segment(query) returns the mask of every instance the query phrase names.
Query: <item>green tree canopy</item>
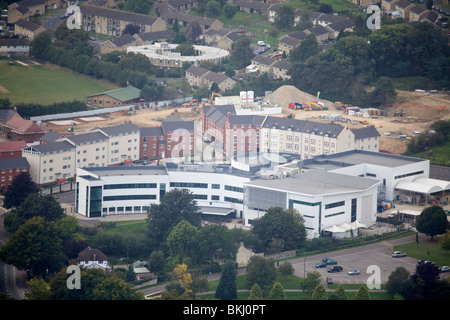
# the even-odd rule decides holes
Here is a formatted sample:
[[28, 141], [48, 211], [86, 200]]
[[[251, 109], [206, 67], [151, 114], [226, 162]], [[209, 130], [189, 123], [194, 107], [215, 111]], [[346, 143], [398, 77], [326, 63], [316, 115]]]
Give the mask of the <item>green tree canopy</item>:
[[162, 243], [167, 237], [174, 227], [183, 220], [185, 220], [195, 227], [201, 227], [201, 212], [191, 192], [186, 189], [173, 189], [165, 194], [162, 198], [159, 204], [152, 204], [149, 209], [147, 218], [149, 223], [148, 236], [151, 248], [156, 249], [160, 248]]
[[274, 239], [278, 239], [282, 240], [284, 246], [283, 250], [290, 250], [298, 248], [302, 246], [306, 238], [306, 230], [304, 226], [304, 221], [301, 215], [294, 209], [285, 210], [279, 207], [273, 207], [268, 209], [266, 213], [261, 218], [254, 220], [253, 225], [252, 232], [256, 234], [263, 244], [264, 248], [267, 248]]
[[271, 290], [270, 289], [269, 298], [271, 300], [285, 300], [285, 294], [284, 289], [280, 282], [275, 282]]
[[5, 197], [3, 206], [8, 209], [13, 207], [17, 207], [21, 205], [30, 194], [39, 192], [35, 183], [31, 179], [30, 175], [26, 172], [23, 172], [16, 176], [8, 188], [7, 192], [5, 193]]
[[249, 65], [251, 60], [254, 56], [252, 51], [250, 47], [250, 38], [246, 37], [242, 37], [235, 41], [233, 45], [232, 51], [230, 57], [230, 62], [231, 66], [235, 69], [240, 69], [245, 67]]
[[416, 226], [418, 231], [430, 236], [432, 241], [434, 236], [439, 235], [445, 233], [449, 225], [446, 215], [441, 206], [433, 205], [423, 210], [417, 219], [417, 224]]
[[315, 288], [312, 294], [311, 299], [314, 300], [328, 300], [328, 296], [324, 286], [322, 284], [318, 284]]
[[273, 260], [264, 258], [260, 256], [252, 256], [247, 267], [246, 281], [248, 288], [252, 288], [255, 284], [259, 285], [262, 291], [264, 296], [268, 295], [276, 279], [276, 272]]
[[275, 25], [277, 29], [284, 31], [291, 29], [294, 24], [295, 14], [294, 8], [292, 6], [288, 5], [283, 5], [281, 6], [280, 6], [275, 19], [274, 24]]
[[236, 271], [232, 263], [228, 261], [223, 267], [222, 273], [220, 279], [219, 284], [216, 290], [215, 297], [216, 299], [227, 300], [233, 300], [237, 299]]

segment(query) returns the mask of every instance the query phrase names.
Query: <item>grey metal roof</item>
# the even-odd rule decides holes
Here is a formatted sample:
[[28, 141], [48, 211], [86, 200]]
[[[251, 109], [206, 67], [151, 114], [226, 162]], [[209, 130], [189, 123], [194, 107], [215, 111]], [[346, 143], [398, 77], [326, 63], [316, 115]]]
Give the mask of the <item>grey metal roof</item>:
[[259, 187], [271, 189], [282, 190], [291, 193], [295, 193], [309, 195], [317, 195], [332, 194], [356, 191], [361, 191], [366, 190], [380, 183], [380, 180], [365, 178], [330, 172], [315, 170], [310, 170], [296, 176], [280, 179], [267, 180], [263, 179], [258, 179], [248, 183], [246, 185], [255, 187]]
[[163, 121], [162, 126], [164, 130], [164, 131], [169, 132], [167, 131], [171, 132], [174, 131], [178, 129], [185, 129], [189, 131], [189, 132], [193, 132], [194, 130], [194, 121], [186, 121], [180, 120], [182, 121]]
[[52, 131], [49, 131], [45, 133], [40, 139], [42, 141], [50, 142], [54, 142], [58, 139], [65, 136], [63, 134]]
[[140, 128], [141, 136], [142, 137], [162, 136], [164, 136], [163, 128], [161, 127], [143, 127], [145, 128]]
[[107, 140], [107, 136], [99, 131], [94, 131], [96, 132], [91, 132], [69, 136], [66, 138], [78, 145], [79, 144], [80, 144], [88, 142], [105, 141]]
[[108, 135], [108, 136], [115, 135], [122, 133], [126, 133], [139, 132], [139, 128], [135, 125], [131, 123], [124, 123], [126, 124], [114, 125], [116, 126], [103, 127], [98, 129], [94, 129], [95, 131], [100, 130]]
[[336, 138], [345, 128], [341, 126], [336, 124], [331, 124], [315, 122], [305, 120], [288, 118], [274, 117], [269, 116], [261, 127], [266, 128], [271, 128], [285, 130], [290, 130], [294, 132], [300, 132], [323, 136], [327, 135], [329, 137]]
[[362, 139], [367, 138], [380, 136], [380, 134], [377, 129], [371, 126], [366, 127], [357, 129], [351, 129], [355, 136], [355, 139]]
[[26, 158], [24, 157], [19, 157], [21, 158], [16, 158], [0, 159], [0, 170], [4, 170], [18, 168], [29, 168], [30, 166]]
[[42, 153], [47, 153], [57, 151], [64, 151], [68, 150], [75, 149], [75, 146], [70, 143], [66, 141], [61, 141], [57, 142], [53, 142], [45, 144], [35, 145], [31, 146], [25, 149], [32, 148]]

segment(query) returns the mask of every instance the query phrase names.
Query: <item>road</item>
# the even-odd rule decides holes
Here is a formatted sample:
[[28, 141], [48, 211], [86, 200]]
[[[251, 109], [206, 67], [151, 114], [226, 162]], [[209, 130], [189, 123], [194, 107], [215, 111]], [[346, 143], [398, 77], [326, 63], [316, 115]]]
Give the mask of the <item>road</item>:
[[[6, 293], [10, 296], [18, 300], [23, 299], [25, 290], [26, 272], [19, 270], [13, 266], [3, 263], [0, 259], [0, 292]], [[3, 223], [6, 211], [4, 208], [0, 207], [0, 247], [4, 245], [7, 241], [9, 237], [8, 233], [4, 230]]]
[[[345, 249], [326, 254], [322, 254], [301, 258], [296, 258], [289, 261], [294, 268], [294, 274], [303, 278], [307, 272], [317, 271], [321, 274], [324, 284], [327, 277], [331, 277], [335, 283], [368, 283], [367, 281], [371, 276], [369, 284], [379, 283], [371, 280], [372, 279], [379, 280], [380, 283], [385, 283], [388, 279], [389, 274], [393, 272], [397, 267], [402, 266], [406, 268], [410, 273], [414, 273], [417, 260], [411, 257], [393, 258], [391, 255], [393, 246], [399, 244], [407, 242], [415, 241], [415, 235], [412, 236], [364, 246]], [[343, 267], [343, 271], [336, 273], [328, 273], [326, 268], [315, 268], [314, 265], [321, 261], [323, 257], [327, 257], [337, 261], [339, 265]], [[141, 290], [144, 295], [163, 291], [166, 285], [162, 285]], [[375, 274], [367, 271], [368, 266], [374, 266], [378, 267], [379, 273], [375, 279]], [[348, 275], [347, 272], [352, 269], [358, 269], [361, 275]], [[208, 281], [220, 279], [220, 274], [215, 274], [208, 276]], [[244, 274], [246, 269], [239, 269], [237, 274]], [[422, 234], [418, 237], [422, 238], [426, 236]]]

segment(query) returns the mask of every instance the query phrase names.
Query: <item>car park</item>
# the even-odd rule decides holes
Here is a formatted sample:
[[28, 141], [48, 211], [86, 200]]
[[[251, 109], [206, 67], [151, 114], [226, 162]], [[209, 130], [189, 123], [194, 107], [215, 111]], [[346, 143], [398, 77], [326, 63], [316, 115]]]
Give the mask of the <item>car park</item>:
[[323, 268], [327, 266], [328, 264], [325, 262], [319, 262], [321, 263], [317, 263], [315, 266], [315, 268]]
[[353, 269], [349, 271], [348, 274], [349, 275], [359, 275], [360, 273], [360, 271], [356, 269]]
[[392, 253], [392, 257], [405, 257], [406, 255], [406, 254], [400, 251], [395, 251]]
[[328, 268], [327, 272], [331, 273], [338, 272], [342, 271], [344, 269], [340, 266], [333, 266], [329, 268]]

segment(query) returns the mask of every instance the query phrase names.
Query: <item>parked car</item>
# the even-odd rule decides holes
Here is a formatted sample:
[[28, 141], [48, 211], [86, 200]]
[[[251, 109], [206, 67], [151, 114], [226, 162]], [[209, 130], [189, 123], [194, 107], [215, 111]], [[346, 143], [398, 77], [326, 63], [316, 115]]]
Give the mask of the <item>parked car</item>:
[[325, 262], [322, 262], [318, 263], [314, 266], [317, 268], [323, 268], [327, 266], [327, 263]]
[[450, 272], [450, 267], [448, 266], [444, 266], [440, 268], [440, 272]]
[[360, 273], [360, 271], [356, 269], [352, 269], [354, 270], [351, 270], [347, 273], [350, 275], [359, 275]]
[[336, 261], [332, 259], [328, 259], [327, 262], [328, 265], [337, 264], [337, 261]]
[[406, 254], [400, 251], [395, 251], [392, 253], [392, 257], [405, 257], [406, 255]]
[[326, 279], [326, 283], [329, 284], [333, 284], [333, 281], [331, 277], [327, 277]]
[[342, 271], [344, 269], [340, 266], [333, 266], [329, 268], [328, 268], [327, 272], [331, 273], [338, 272]]

